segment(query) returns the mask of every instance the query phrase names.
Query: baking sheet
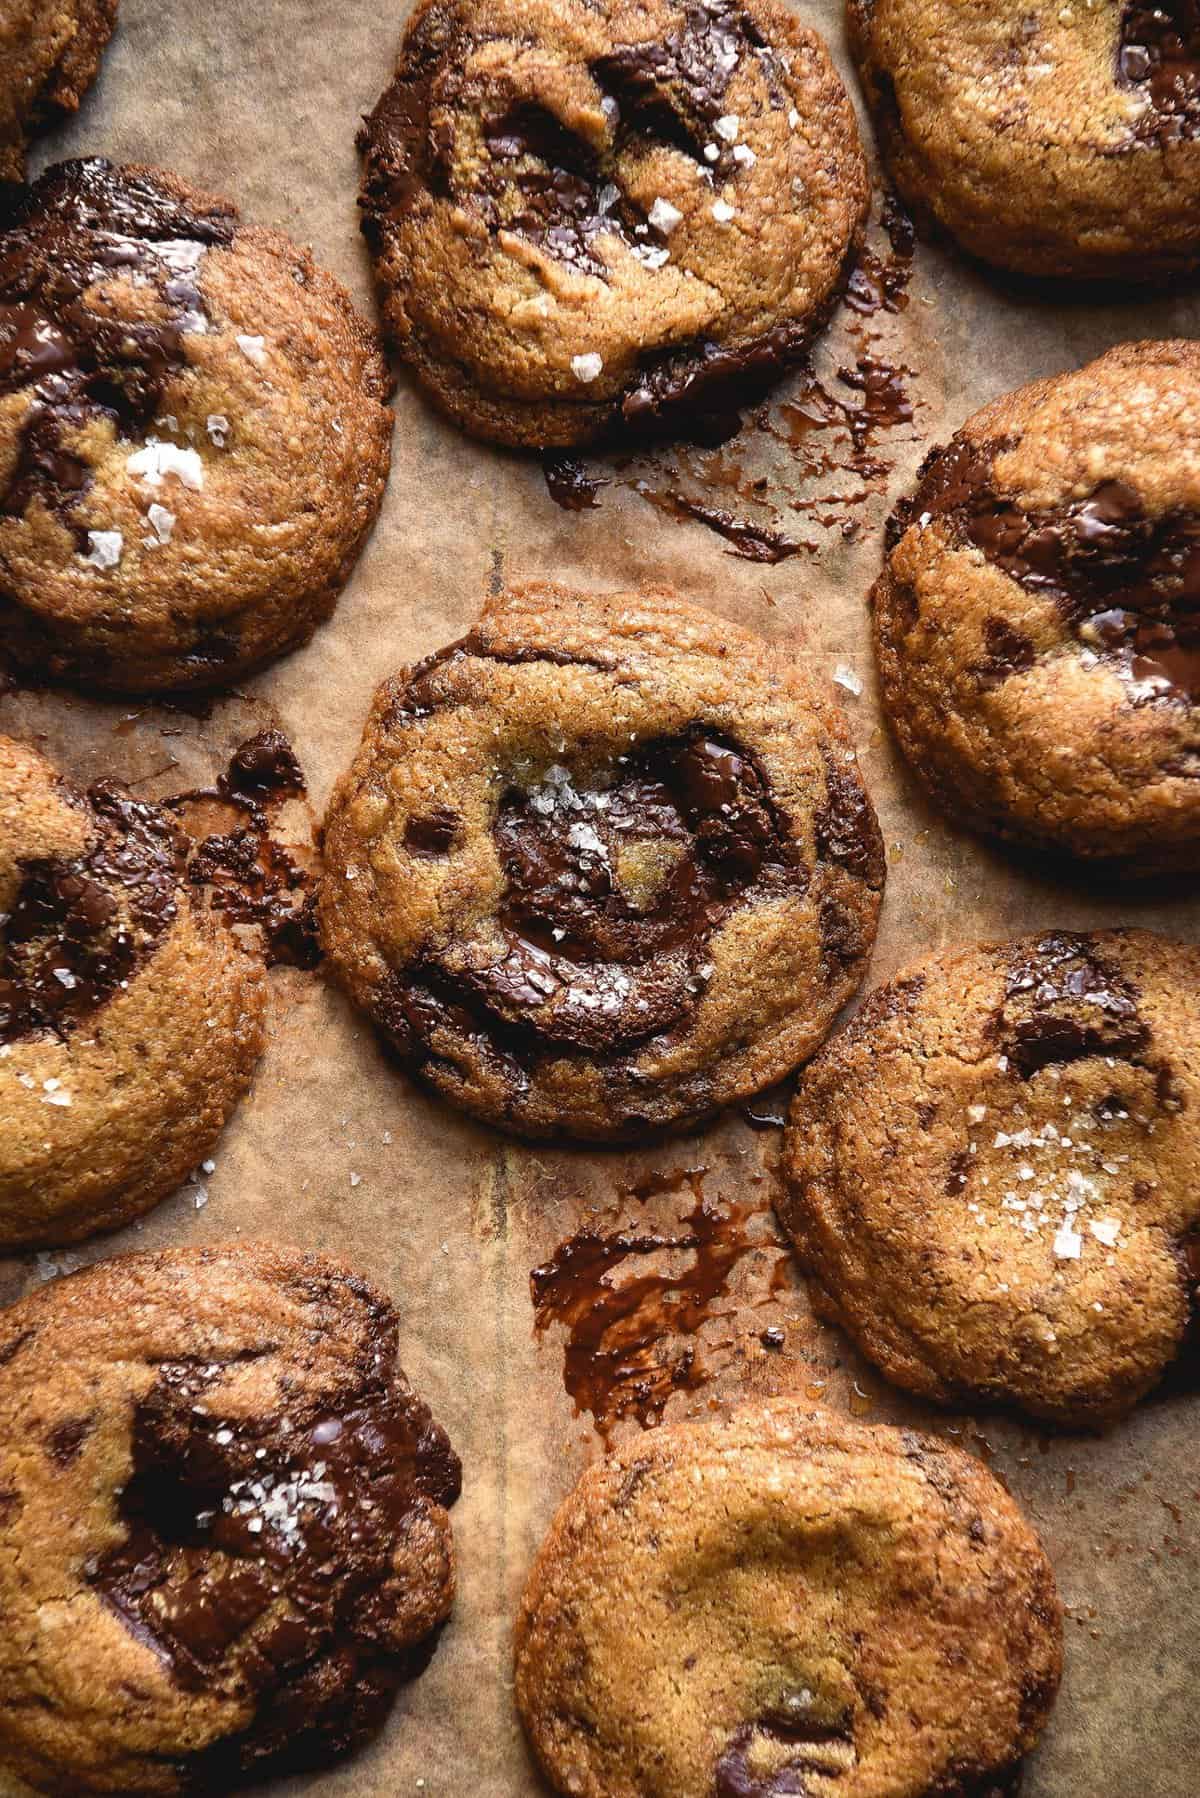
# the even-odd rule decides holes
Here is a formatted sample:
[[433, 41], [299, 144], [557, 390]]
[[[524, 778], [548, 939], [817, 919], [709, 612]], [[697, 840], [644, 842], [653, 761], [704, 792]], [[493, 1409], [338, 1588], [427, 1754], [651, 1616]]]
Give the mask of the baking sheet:
[[[1041, 1529], [1068, 1605], [1066, 1680], [1053, 1722], [1027, 1773], [1028, 1798], [1194, 1798], [1200, 1755], [1200, 1693], [1194, 1669], [1200, 1608], [1200, 1437], [1194, 1396], [1159, 1397], [1103, 1439], [1056, 1437], [996, 1416], [935, 1414], [889, 1391], [838, 1335], [814, 1323], [769, 1211], [778, 1133], [732, 1115], [705, 1132], [635, 1153], [551, 1151], [507, 1142], [429, 1098], [385, 1063], [368, 1029], [318, 977], [283, 969], [274, 978], [273, 1035], [253, 1089], [216, 1151], [216, 1173], [183, 1189], [141, 1224], [72, 1252], [0, 1262], [0, 1299], [8, 1301], [57, 1270], [129, 1248], [270, 1235], [346, 1257], [393, 1294], [403, 1317], [404, 1364], [463, 1454], [466, 1490], [453, 1516], [461, 1566], [458, 1605], [429, 1671], [404, 1693], [381, 1740], [338, 1770], [273, 1788], [287, 1793], [494, 1798], [541, 1793], [511, 1707], [509, 1624], [531, 1556], [558, 1498], [603, 1443], [590, 1410], [577, 1411], [563, 1375], [596, 1404], [613, 1440], [638, 1427], [636, 1392], [589, 1395], [586, 1344], [571, 1337], [560, 1246], [579, 1234], [610, 1239], [626, 1221], [668, 1239], [702, 1196], [709, 1296], [698, 1331], [681, 1337], [671, 1278], [693, 1264], [690, 1250], [623, 1258], [610, 1241], [596, 1251], [614, 1287], [636, 1275], [644, 1295], [623, 1338], [647, 1379], [642, 1409], [668, 1392], [667, 1415], [702, 1414], [742, 1392], [801, 1391], [875, 1420], [920, 1420], [990, 1460]], [[902, 369], [915, 417], [874, 432], [868, 475], [846, 473], [837, 420], [793, 448], [768, 420], [719, 454], [588, 467], [608, 480], [594, 509], [569, 513], [551, 502], [539, 464], [469, 442], [440, 421], [401, 378], [392, 475], [379, 525], [333, 620], [310, 644], [206, 716], [23, 692], [0, 699], [0, 730], [29, 735], [85, 779], [113, 771], [150, 797], [204, 784], [245, 736], [278, 721], [298, 749], [316, 814], [356, 745], [375, 682], [463, 631], [497, 584], [538, 575], [610, 588], [665, 579], [710, 609], [796, 645], [818, 680], [842, 666], [863, 679], [861, 697], [843, 695], [889, 846], [890, 875], [872, 982], [942, 944], [1042, 927], [1132, 923], [1197, 938], [1197, 904], [1178, 892], [1108, 897], [1043, 878], [947, 828], [919, 797], [879, 724], [864, 597], [878, 565], [882, 518], [928, 444], [1006, 387], [1083, 361], [1126, 337], [1200, 333], [1198, 296], [1089, 305], [1017, 292], [922, 244], [906, 310], [862, 320], [844, 312], [817, 358], [824, 391], [852, 399], [835, 370], [867, 353]], [[40, 148], [34, 165], [79, 152], [166, 164], [312, 245], [370, 309], [369, 273], [357, 233], [355, 126], [388, 79], [406, 10], [285, 0], [184, 7], [127, 0], [99, 83], [77, 119]], [[771, 565], [744, 559], [703, 523], [680, 522], [639, 493], [637, 482], [664, 492], [713, 484], [712, 503], [814, 545]], [[844, 66], [839, 0], [797, 7], [825, 31]], [[796, 380], [782, 388], [771, 416], [804, 393]], [[529, 1273], [540, 1266], [542, 1310], [535, 1319]], [[751, 485], [768, 468], [767, 500]]]

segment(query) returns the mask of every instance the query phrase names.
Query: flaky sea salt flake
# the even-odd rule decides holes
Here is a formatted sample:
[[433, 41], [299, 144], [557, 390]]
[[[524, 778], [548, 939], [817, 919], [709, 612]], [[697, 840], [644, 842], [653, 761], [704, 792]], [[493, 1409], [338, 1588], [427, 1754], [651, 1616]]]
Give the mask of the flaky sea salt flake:
[[94, 531], [88, 530], [89, 552], [81, 558], [86, 565], [104, 570], [116, 567], [121, 561], [123, 549], [123, 534], [120, 530], [104, 531]]
[[683, 217], [682, 212], [667, 200], [661, 197], [655, 199], [648, 215], [650, 226], [668, 236], [680, 223]]

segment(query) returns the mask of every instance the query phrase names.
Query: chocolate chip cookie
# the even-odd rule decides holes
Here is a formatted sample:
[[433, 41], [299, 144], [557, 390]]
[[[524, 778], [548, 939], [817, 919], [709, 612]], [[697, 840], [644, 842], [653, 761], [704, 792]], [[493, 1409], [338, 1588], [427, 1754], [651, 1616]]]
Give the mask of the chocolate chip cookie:
[[0, 1558], [0, 1758], [43, 1793], [225, 1794], [249, 1778], [309, 1769], [356, 1747], [380, 1727], [400, 1682], [421, 1670], [452, 1605], [455, 1567], [448, 1510], [459, 1492], [459, 1465], [447, 1438], [397, 1367], [397, 1316], [390, 1302], [355, 1275], [322, 1257], [261, 1245], [123, 1255], [51, 1284], [0, 1314], [0, 1505], [6, 1550]]
[[464, 1109], [523, 1135], [621, 1139], [691, 1122], [776, 1080], [811, 1053], [861, 979], [873, 941], [884, 874], [881, 839], [843, 723], [782, 651], [659, 590], [600, 598], [536, 584], [495, 601], [470, 635], [385, 683], [376, 696], [358, 759], [336, 789], [327, 820], [321, 935], [337, 974], [409, 1066]]
[[848, 0], [851, 37], [890, 172], [907, 201], [981, 260], [1021, 274], [1159, 283], [1200, 265], [1200, 5], [1197, 0], [1073, 0]]
[[1141, 932], [1059, 933], [934, 957], [868, 997], [852, 1024], [806, 1071], [791, 1115], [780, 1213], [825, 1310], [895, 1382], [943, 1403], [1003, 1402], [1064, 1424], [1094, 1424], [1120, 1414], [1155, 1385], [1195, 1332], [1200, 1261], [1200, 950]]
[[117, 13], [117, 0], [6, 0], [0, 19], [0, 181], [20, 181], [24, 175], [26, 143], [35, 132], [64, 113], [74, 112], [97, 74], [104, 47], [111, 36]]
[[866, 169], [852, 106], [820, 40], [774, 0], [576, 0], [424, 0], [409, 25], [395, 77], [363, 129], [363, 225], [375, 260], [388, 331], [424, 386], [456, 423], [477, 435], [520, 446], [565, 446], [631, 430], [676, 429], [754, 398], [806, 346], [842, 283], [861, 234], [868, 197]]
[[959, 821], [1015, 843], [1111, 864], [1114, 872], [1138, 874], [1200, 866], [1200, 346], [1182, 341], [1123, 345], [1081, 370], [1010, 393], [974, 415], [951, 442], [927, 458], [916, 491], [892, 518], [884, 573], [874, 589], [875, 630], [883, 700], [901, 747], [936, 800]]
[[726, 1421], [659, 1428], [589, 1469], [559, 1511], [531, 1571], [516, 1625], [516, 1699], [534, 1749], [554, 1788], [577, 1798], [780, 1798], [830, 1792], [845, 1798], [998, 1798], [1017, 1790], [1020, 1757], [1034, 1745], [1054, 1703], [1061, 1667], [1061, 1614], [1052, 1573], [1036, 1537], [1007, 1493], [977, 1460], [916, 1433], [859, 1426], [791, 1400], [741, 1405]]
[[158, 1203], [207, 1154], [249, 1082], [264, 1039], [266, 984], [261, 966], [198, 903], [184, 873], [184, 842], [169, 815], [105, 780], [77, 792], [34, 750], [0, 736], [0, 1247], [65, 1243], [121, 1224]]
[[388, 377], [374, 333], [355, 313], [345, 289], [282, 234], [242, 224], [232, 205], [191, 191], [170, 174], [94, 161], [62, 164], [0, 204], [0, 636], [5, 652], [31, 672], [101, 689], [146, 690], [219, 685], [306, 639], [334, 605], [378, 510], [391, 452]]

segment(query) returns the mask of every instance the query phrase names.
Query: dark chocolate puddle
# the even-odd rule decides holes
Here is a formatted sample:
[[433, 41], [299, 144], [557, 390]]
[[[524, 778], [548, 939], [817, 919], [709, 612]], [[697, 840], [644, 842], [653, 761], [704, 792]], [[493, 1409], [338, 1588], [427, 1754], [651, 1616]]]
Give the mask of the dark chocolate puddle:
[[[527, 1083], [522, 1065], [548, 1054], [577, 1053], [620, 1061], [685, 1020], [711, 977], [706, 944], [733, 907], [763, 893], [806, 885], [810, 874], [751, 753], [711, 733], [655, 742], [585, 775], [557, 764], [533, 787], [510, 786], [500, 799], [493, 833], [508, 885], [497, 914], [501, 948], [456, 944], [434, 960], [391, 977], [384, 1021], [397, 1048], [419, 1066], [429, 1060], [439, 1028], [494, 1044], [519, 1091]], [[448, 852], [458, 823], [448, 816], [439, 827]], [[420, 853], [436, 852], [427, 833]]]
[[179, 1763], [192, 1789], [220, 1790], [249, 1776], [322, 1761], [354, 1745], [378, 1725], [399, 1683], [418, 1669], [433, 1643], [415, 1644], [412, 1658], [385, 1652], [386, 1620], [396, 1606], [391, 1558], [396, 1543], [431, 1504], [452, 1505], [460, 1489], [460, 1467], [445, 1435], [414, 1393], [393, 1384], [395, 1343], [386, 1326], [374, 1371], [349, 1373], [347, 1389], [320, 1406], [298, 1400], [293, 1414], [226, 1420], [209, 1403], [209, 1390], [225, 1369], [222, 1363], [165, 1362], [134, 1416], [132, 1472], [117, 1502], [126, 1539], [87, 1565], [88, 1581], [128, 1630], [152, 1650], [184, 1690], [234, 1692], [255, 1705], [251, 1728]]
[[[563, 1382], [578, 1414], [589, 1413], [599, 1434], [606, 1439], [619, 1422], [634, 1421], [646, 1428], [659, 1422], [672, 1395], [705, 1387], [728, 1360], [734, 1344], [699, 1334], [709, 1322], [767, 1305], [789, 1288], [791, 1257], [776, 1233], [771, 1213], [754, 1200], [710, 1202], [704, 1191], [706, 1167], [683, 1167], [647, 1176], [625, 1191], [619, 1215], [650, 1208], [675, 1211], [674, 1221], [650, 1226], [646, 1221], [589, 1223], [558, 1245], [552, 1257], [530, 1273], [535, 1333], [542, 1335], [555, 1325], [564, 1328]], [[730, 1288], [742, 1264], [755, 1266], [755, 1289], [749, 1300], [736, 1298]], [[775, 1257], [764, 1282], [751, 1256]]]

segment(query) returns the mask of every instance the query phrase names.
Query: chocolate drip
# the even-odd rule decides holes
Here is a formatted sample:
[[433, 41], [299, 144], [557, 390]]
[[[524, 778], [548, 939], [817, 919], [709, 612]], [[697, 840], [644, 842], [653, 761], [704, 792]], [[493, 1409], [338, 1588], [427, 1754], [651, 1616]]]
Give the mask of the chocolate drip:
[[[928, 459], [916, 495], [897, 511], [888, 540], [894, 546], [907, 527], [943, 520], [957, 539], [980, 550], [987, 560], [1028, 591], [1052, 598], [1087, 651], [1119, 667], [1135, 704], [1163, 699], [1194, 704], [1200, 701], [1200, 514], [1180, 509], [1150, 518], [1137, 492], [1121, 481], [1102, 481], [1086, 497], [1043, 510], [1025, 508], [996, 491], [993, 463], [1009, 442], [976, 443], [961, 436]], [[1011, 642], [989, 642], [989, 659], [977, 672], [988, 685], [1031, 663], [1033, 647], [1013, 632]]]
[[732, 906], [750, 895], [804, 887], [809, 876], [760, 770], [748, 751], [700, 730], [685, 737], [655, 742], [580, 781], [558, 766], [536, 788], [509, 788], [500, 801], [493, 833], [508, 885], [498, 911], [502, 952], [456, 954], [452, 966], [420, 969], [390, 995], [390, 1022], [404, 1049], [419, 1060], [428, 1056], [431, 1032], [439, 1025], [489, 1036], [519, 1062], [548, 1051], [625, 1054], [683, 1020], [712, 974], [706, 943]]
[[[199, 215], [147, 176], [114, 167], [102, 158], [57, 164], [32, 185], [0, 196], [0, 394], [29, 389], [32, 401], [24, 419], [18, 453], [0, 497], [0, 514], [20, 518], [35, 498], [69, 523], [71, 510], [90, 484], [90, 468], [69, 445], [70, 436], [99, 418], [109, 418], [120, 434], [139, 437], [154, 420], [170, 378], [187, 365], [185, 338], [208, 323], [196, 271], [206, 248], [231, 243], [235, 227], [233, 212], [219, 208]], [[121, 280], [152, 288], [154, 299], [143, 318], [129, 318], [88, 302], [89, 288]], [[75, 531], [82, 547], [87, 532]]]
[[96, 833], [96, 845], [78, 859], [32, 858], [21, 862], [22, 880], [7, 918], [0, 923], [0, 1043], [48, 1030], [63, 1037], [120, 990], [165, 934], [176, 917], [185, 843], [172, 820], [155, 807], [133, 800], [112, 783], [98, 783], [89, 790], [87, 801]]
[[608, 482], [590, 474], [577, 459], [559, 454], [546, 455], [543, 461], [543, 470], [548, 491], [557, 504], [565, 510], [576, 511], [594, 509], [599, 505], [598, 490]]
[[1115, 966], [1097, 952], [1087, 934], [1057, 933], [1040, 938], [1030, 950], [1013, 957], [1007, 976], [1004, 1001], [995, 1028], [1012, 1067], [1025, 1080], [1051, 1065], [1059, 1065], [1095, 1056], [1132, 1058], [1143, 1055], [1150, 1042], [1150, 1029], [1139, 1015], [1136, 991]]
[[1200, 0], [1159, 0], [1159, 4], [1145, 4], [1140, 0], [1127, 0], [1122, 12], [1117, 60], [1118, 84], [1147, 97], [1150, 109], [1135, 129], [1138, 141], [1161, 144], [1200, 137]]
[[180, 1686], [190, 1691], [228, 1690], [254, 1703], [250, 1729], [180, 1764], [190, 1789], [218, 1790], [252, 1772], [283, 1771], [351, 1744], [375, 1726], [400, 1680], [415, 1671], [431, 1643], [413, 1644], [408, 1659], [388, 1649], [410, 1594], [397, 1579], [392, 1557], [434, 1506], [452, 1505], [460, 1489], [460, 1464], [426, 1406], [395, 1378], [395, 1335], [386, 1330], [375, 1373], [348, 1373], [346, 1389], [321, 1400], [298, 1398], [292, 1413], [223, 1419], [208, 1397], [223, 1363], [166, 1362], [134, 1415], [132, 1471], [117, 1504], [126, 1539], [88, 1565], [88, 1581], [133, 1635], [153, 1650]]

